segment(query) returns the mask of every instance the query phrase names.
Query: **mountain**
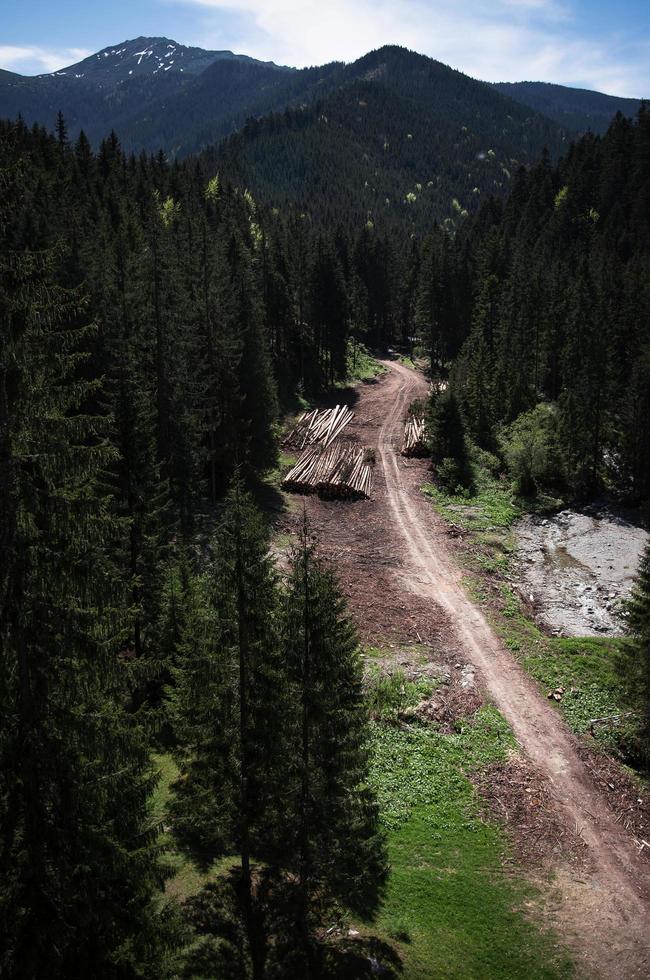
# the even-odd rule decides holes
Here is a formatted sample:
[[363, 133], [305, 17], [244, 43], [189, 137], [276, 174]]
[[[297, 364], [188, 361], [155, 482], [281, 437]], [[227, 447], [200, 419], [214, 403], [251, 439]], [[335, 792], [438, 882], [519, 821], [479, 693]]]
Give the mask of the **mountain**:
[[554, 120], [568, 129], [578, 133], [590, 130], [597, 133], [604, 133], [607, 129], [616, 113], [620, 112], [627, 117], [635, 117], [641, 105], [641, 100], [621, 98], [594, 91], [573, 88], [549, 83], [524, 81], [516, 83], [495, 83], [494, 88], [506, 95]]
[[277, 206], [293, 205], [323, 221], [385, 222], [424, 228], [434, 220], [456, 223], [490, 194], [503, 196], [517, 167], [535, 162], [545, 147], [553, 159], [562, 154], [577, 131], [602, 128], [618, 109], [632, 115], [638, 103], [594, 93], [535, 83], [492, 85], [474, 79], [435, 60], [395, 46], [386, 46], [347, 65], [339, 62], [298, 70], [224, 51], [187, 47], [167, 38], [138, 38], [109, 47], [59, 72], [30, 77], [0, 71], [0, 117], [22, 118], [52, 128], [61, 109], [72, 139], [83, 129], [94, 147], [113, 129], [126, 151], [155, 153], [161, 149], [173, 159], [204, 151], [207, 165]]
[[[456, 116], [466, 122], [473, 114], [471, 101], [484, 105], [492, 124], [477, 119], [473, 131], [481, 142], [491, 132], [505, 138], [504, 150], [511, 158], [527, 160], [540, 146], [528, 130], [544, 131], [549, 148], [557, 146], [558, 126], [571, 135], [589, 129], [603, 131], [617, 110], [634, 116], [638, 101], [538, 82], [500, 83], [490, 86], [458, 73], [435, 61], [412, 53], [394, 54], [375, 69], [363, 57], [349, 66], [339, 62], [298, 70], [226, 51], [212, 51], [184, 45], [165, 37], [140, 37], [109, 46], [62, 70], [32, 77], [0, 70], [0, 117], [13, 118], [20, 114], [28, 124], [36, 122], [51, 128], [60, 109], [64, 114], [70, 136], [76, 137], [82, 128], [95, 147], [113, 128], [126, 150], [156, 152], [162, 148], [169, 156], [188, 156], [234, 133], [250, 118], [317, 103], [354, 83], [366, 82], [386, 89], [401, 103], [391, 107], [420, 123], [442, 125], [445, 130]], [[410, 76], [414, 89], [396, 89], [395, 57], [421, 59]], [[377, 123], [378, 131], [392, 126], [371, 110], [363, 115]], [[438, 79], [427, 87], [420, 78], [424, 67]], [[436, 134], [432, 141], [447, 143], [452, 133]], [[491, 101], [487, 93], [509, 97], [513, 102]], [[416, 99], [422, 99], [423, 118], [413, 109]], [[434, 105], [442, 92], [451, 103]], [[548, 117], [544, 125], [535, 114]], [[387, 47], [382, 52], [401, 50]]]
[[261, 113], [286, 104], [297, 71], [226, 51], [213, 51], [184, 46], [166, 38], [139, 37], [104, 49], [76, 64], [56, 72], [32, 77], [0, 70], [0, 117], [14, 118], [20, 113], [28, 124], [36, 122], [51, 128], [60, 109], [64, 114], [70, 135], [75, 138], [82, 129], [95, 145], [114, 128], [127, 150], [156, 152], [160, 148], [171, 154], [186, 154], [233, 131], [259, 103]]
[[36, 76], [40, 79], [67, 77], [81, 78], [100, 87], [113, 88], [132, 77], [147, 77], [162, 73], [198, 75], [217, 60], [233, 60], [250, 62], [254, 60], [246, 56], [236, 55], [229, 51], [214, 51], [185, 46], [165, 38], [147, 38], [142, 36], [133, 40], [125, 41], [118, 45], [105, 48], [74, 65], [51, 74]]
[[554, 122], [501, 94], [488, 84], [473, 79], [434, 60], [399, 47], [386, 46], [365, 56], [338, 73], [336, 89], [302, 107], [250, 120], [242, 130], [204, 154], [209, 168], [250, 190], [261, 199], [279, 207], [293, 206], [327, 225], [341, 221], [410, 224], [422, 230], [434, 220], [458, 222], [490, 194], [504, 195], [517, 168], [537, 162], [545, 147], [555, 159], [569, 146], [569, 134]]
[[161, 148], [170, 156], [181, 157], [206, 148], [206, 164], [274, 205], [294, 205], [324, 221], [385, 222], [425, 226], [435, 220], [457, 221], [489, 194], [503, 195], [516, 168], [536, 161], [545, 147], [556, 158], [568, 144], [569, 134], [563, 127], [485, 84], [430, 58], [395, 46], [386, 46], [347, 65], [338, 62], [297, 71], [224, 52], [185, 47], [165, 38], [140, 38], [105, 49], [60, 72], [28, 78], [4, 72], [0, 77], [0, 116], [15, 116], [20, 112], [27, 123], [38, 122], [52, 127], [61, 108], [72, 139], [82, 128], [95, 146], [113, 128], [126, 150], [156, 152]]
[[[19, 114], [28, 122], [53, 127], [59, 109], [64, 113], [70, 136], [74, 138], [82, 128], [95, 147], [113, 128], [127, 150], [155, 152], [162, 148], [169, 156], [184, 156], [201, 150], [238, 130], [247, 119], [305, 105], [311, 105], [363, 76], [364, 58], [350, 65], [338, 63], [298, 70], [228, 52], [186, 46], [164, 37], [140, 37], [104, 48], [80, 62], [56, 72], [30, 77], [0, 70], [0, 117], [14, 118]], [[490, 88], [537, 112], [541, 112], [571, 134], [591, 129], [603, 130], [618, 108], [627, 115], [634, 114], [639, 103], [559, 86], [524, 82], [511, 85], [501, 83]], [[466, 79], [463, 98], [484, 100], [486, 86], [457, 72], [455, 80]], [[508, 130], [517, 114], [500, 102], [503, 129]], [[517, 145], [512, 155], [518, 158], [531, 147]], [[438, 65], [438, 73], [450, 70], [426, 57], [423, 63]], [[415, 88], [427, 99], [420, 85]]]

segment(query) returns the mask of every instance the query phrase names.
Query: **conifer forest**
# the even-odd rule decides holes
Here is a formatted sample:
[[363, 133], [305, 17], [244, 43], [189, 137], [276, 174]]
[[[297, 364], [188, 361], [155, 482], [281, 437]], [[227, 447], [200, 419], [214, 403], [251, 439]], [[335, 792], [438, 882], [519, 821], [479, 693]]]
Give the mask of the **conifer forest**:
[[29, 77], [0, 71], [0, 417], [0, 979], [15, 980], [352, 980], [377, 976], [408, 980], [590, 980], [648, 976], [650, 903], [650, 105], [555, 86], [489, 85], [393, 45], [352, 63], [297, 70], [185, 47], [185, 75], [135, 76], [113, 91], [90, 58], [77, 90], [65, 72]]

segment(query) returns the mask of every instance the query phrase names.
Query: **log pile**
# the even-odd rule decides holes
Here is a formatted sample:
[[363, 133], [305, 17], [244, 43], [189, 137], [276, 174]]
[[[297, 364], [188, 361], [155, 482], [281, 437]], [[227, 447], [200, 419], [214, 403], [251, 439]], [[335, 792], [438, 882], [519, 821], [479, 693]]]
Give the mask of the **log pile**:
[[297, 421], [295, 426], [287, 435], [283, 441], [283, 445], [302, 449], [317, 444], [322, 444], [325, 448], [331, 444], [354, 417], [354, 413], [346, 406], [337, 405], [333, 409], [321, 410], [316, 409], [302, 414]]
[[425, 420], [423, 416], [409, 415], [405, 424], [403, 445], [401, 452], [403, 456], [411, 457], [424, 456], [428, 455], [428, 448], [426, 442], [426, 437]]
[[336, 444], [329, 447], [317, 444], [304, 452], [300, 459], [284, 478], [282, 485], [285, 490], [301, 493], [316, 493], [325, 498], [363, 499], [369, 497], [372, 483], [372, 465], [374, 458], [372, 451], [347, 444]]

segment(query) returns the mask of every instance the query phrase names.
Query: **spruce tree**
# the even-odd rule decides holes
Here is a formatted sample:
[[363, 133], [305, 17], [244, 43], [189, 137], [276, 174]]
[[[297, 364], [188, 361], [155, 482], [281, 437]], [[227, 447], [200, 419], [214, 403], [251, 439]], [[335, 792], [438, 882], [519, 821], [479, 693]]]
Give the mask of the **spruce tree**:
[[251, 252], [240, 235], [232, 231], [228, 245], [228, 250], [235, 303], [235, 329], [240, 345], [240, 356], [237, 373], [238, 389], [241, 399], [240, 416], [237, 421], [241, 461], [246, 462], [251, 470], [258, 473], [273, 466], [278, 458], [274, 427], [278, 412], [276, 387], [272, 373], [267, 338], [264, 331], [262, 303], [255, 282]]
[[450, 491], [454, 492], [459, 486], [469, 489], [473, 483], [463, 416], [454, 389], [448, 388], [443, 391], [432, 395], [427, 414], [427, 424], [428, 440], [438, 477]]
[[[124, 595], [122, 576], [110, 561], [113, 540], [123, 531], [101, 489], [101, 472], [115, 455], [106, 437], [107, 421], [89, 412], [98, 384], [83, 377], [92, 332], [84, 323], [81, 297], [56, 285], [61, 251], [14, 251], [4, 239], [0, 261], [0, 543], [3, 557], [0, 575], [0, 974], [30, 980], [45, 975], [63, 980], [164, 975], [167, 926], [155, 906], [165, 878], [158, 862], [157, 831], [149, 825], [148, 800], [154, 784], [145, 734], [124, 713], [127, 674], [118, 657]], [[17, 214], [24, 184], [17, 169], [0, 177]]]
[[296, 715], [292, 754], [297, 761], [286, 823], [285, 865], [295, 877], [296, 936], [299, 941], [293, 975], [315, 976], [318, 968], [315, 928], [322, 923], [324, 915], [335, 904], [370, 918], [378, 909], [386, 876], [386, 858], [376, 802], [368, 784], [368, 736], [362, 686], [362, 670], [358, 642], [333, 575], [318, 558], [305, 521], [300, 543], [293, 557], [284, 612], [284, 649], [294, 693]]
[[640, 753], [646, 767], [650, 767], [650, 543], [646, 548], [641, 562], [633, 592], [628, 604], [628, 620], [632, 638], [632, 654], [635, 661], [631, 669], [638, 682], [639, 704], [640, 708], [639, 731]]
[[500, 397], [496, 384], [496, 350], [501, 284], [493, 272], [486, 271], [479, 280], [474, 307], [472, 329], [454, 369], [453, 377], [457, 379], [463, 407], [471, 433], [480, 445], [490, 448], [494, 443], [494, 430], [499, 411]]
[[168, 479], [163, 475], [157, 453], [155, 399], [155, 386], [153, 382], [153, 337], [147, 327], [142, 298], [146, 293], [137, 260], [142, 241], [132, 220], [128, 217], [123, 228], [114, 236], [106, 295], [103, 299], [103, 316], [109, 321], [111, 329], [106, 331], [102, 361], [105, 365], [105, 401], [113, 421], [113, 439], [120, 454], [112, 467], [110, 485], [120, 511], [128, 521], [128, 541], [125, 553], [118, 558], [129, 571], [131, 586], [132, 631], [129, 639], [137, 659], [151, 654], [152, 630], [157, 618], [161, 579], [173, 523]]
[[237, 477], [228, 498], [215, 544], [213, 566], [205, 581], [206, 601], [189, 622], [181, 652], [174, 711], [181, 777], [175, 785], [170, 811], [175, 837], [203, 868], [224, 855], [238, 856], [239, 870], [235, 891], [246, 936], [252, 977], [257, 980], [263, 976], [266, 951], [256, 896], [255, 860], [277, 865], [285, 803], [284, 756], [278, 718], [282, 717], [286, 688], [280, 660], [277, 578], [268, 551], [268, 541], [260, 517]]

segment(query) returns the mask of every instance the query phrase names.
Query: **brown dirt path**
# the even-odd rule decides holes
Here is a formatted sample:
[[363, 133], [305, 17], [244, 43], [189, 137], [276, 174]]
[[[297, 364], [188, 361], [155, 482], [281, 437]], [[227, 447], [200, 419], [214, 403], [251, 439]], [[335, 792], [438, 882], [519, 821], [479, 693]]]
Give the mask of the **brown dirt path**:
[[[508, 721], [524, 754], [549, 782], [560, 820], [572, 833], [579, 832], [591, 858], [588, 871], [557, 867], [561, 898], [555, 921], [571, 939], [585, 975], [615, 980], [650, 976], [650, 875], [647, 864], [639, 860], [632, 837], [616, 823], [610, 807], [579, 756], [577, 741], [556, 711], [505, 648], [462, 588], [460, 569], [451, 555], [445, 526], [419, 491], [426, 478], [423, 465], [404, 460], [399, 454], [405, 416], [410, 403], [427, 392], [422, 374], [391, 361], [386, 375], [377, 384], [363, 388], [355, 409], [357, 422], [351, 433], [367, 445], [377, 445], [374, 499], [355, 506], [309, 499], [307, 511], [323, 541], [329, 541], [352, 607], [363, 603], [363, 616], [356, 612], [364, 633], [390, 633], [390, 616], [408, 617], [405, 608], [417, 615], [417, 630], [430, 636], [443, 630], [456, 655], [472, 662], [478, 668], [481, 684]], [[405, 604], [404, 591], [413, 594]], [[345, 520], [340, 507], [347, 507]]]

